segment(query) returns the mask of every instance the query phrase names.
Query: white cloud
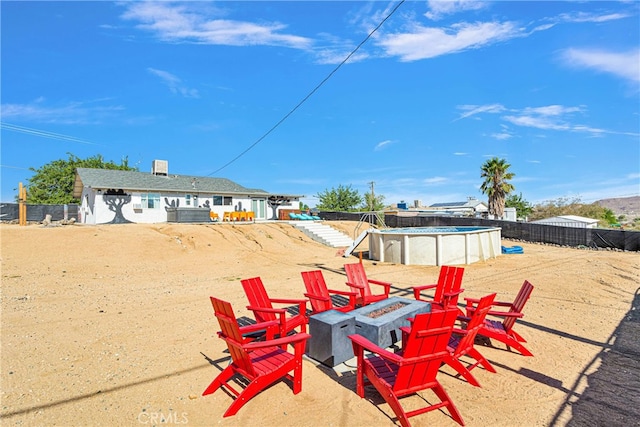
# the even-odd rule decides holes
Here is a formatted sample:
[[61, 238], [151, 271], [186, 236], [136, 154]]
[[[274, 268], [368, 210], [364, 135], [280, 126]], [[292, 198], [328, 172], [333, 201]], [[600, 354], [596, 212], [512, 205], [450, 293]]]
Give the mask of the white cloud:
[[447, 179], [448, 178], [436, 176], [438, 177], [434, 177], [423, 179], [423, 183], [427, 185], [440, 185], [445, 183], [449, 180]]
[[263, 45], [282, 46], [299, 49], [306, 49], [311, 46], [312, 40], [304, 37], [283, 33], [286, 25], [279, 23], [257, 23], [224, 19], [218, 19], [222, 13], [218, 10], [196, 2], [175, 4], [168, 2], [128, 2], [123, 4], [127, 7], [121, 18], [140, 22], [137, 27], [153, 33], [161, 40], [172, 42], [187, 42], [203, 44], [240, 46], [255, 45]]
[[459, 23], [447, 28], [426, 27], [415, 23], [410, 31], [382, 36], [378, 41], [379, 45], [383, 47], [388, 55], [400, 57], [401, 61], [412, 61], [430, 58], [471, 49], [478, 48], [524, 35], [524, 31], [511, 22], [488, 22], [484, 23]]
[[70, 124], [95, 124], [100, 123], [107, 118], [111, 118], [125, 108], [117, 105], [92, 105], [106, 100], [101, 100], [82, 102], [70, 102], [62, 105], [52, 106], [46, 104], [45, 100], [41, 98], [31, 103], [23, 104], [2, 104], [0, 107], [0, 115], [3, 120], [12, 119], [38, 122], [43, 123]]
[[155, 75], [161, 79], [169, 88], [172, 93], [179, 94], [185, 97], [190, 98], [198, 98], [199, 96], [197, 89], [191, 89], [183, 85], [181, 79], [174, 75], [170, 73], [165, 71], [152, 68], [147, 68], [148, 72]]
[[630, 17], [630, 15], [621, 13], [617, 13], [597, 14], [582, 12], [570, 14], [563, 14], [559, 15], [558, 20], [566, 22], [583, 23], [598, 23], [616, 20]]
[[506, 140], [512, 138], [513, 136], [512, 134], [503, 131], [503, 132], [498, 133], [494, 133], [490, 135], [493, 138], [499, 140]]
[[[499, 104], [490, 104], [486, 105], [461, 105], [456, 108], [464, 111], [457, 120], [463, 119], [482, 114], [494, 114], [509, 113], [499, 117], [503, 120], [511, 124], [522, 127], [529, 127], [546, 130], [587, 133], [594, 137], [602, 136], [606, 134], [616, 134], [623, 135], [636, 136], [639, 134], [632, 132], [622, 132], [603, 129], [581, 124], [576, 124], [571, 122], [572, 116], [576, 113], [585, 113], [587, 109], [583, 106], [572, 106], [552, 105], [537, 107], [526, 107], [519, 110], [513, 109], [509, 109]], [[502, 125], [503, 131], [496, 133], [490, 135], [497, 139], [507, 139], [513, 136], [512, 132], [508, 130], [506, 126]]]
[[433, 20], [437, 20], [441, 18], [445, 15], [449, 15], [460, 12], [471, 10], [478, 10], [488, 6], [489, 2], [474, 0], [450, 0], [446, 1], [440, 0], [429, 0], [428, 2], [429, 12], [425, 13], [426, 17]]
[[461, 105], [457, 106], [458, 109], [464, 111], [457, 120], [467, 118], [478, 114], [485, 113], [500, 113], [505, 111], [505, 107], [500, 104], [489, 104], [487, 105]]
[[612, 52], [603, 50], [591, 49], [582, 49], [572, 48], [564, 50], [561, 57], [568, 65], [581, 68], [593, 69], [597, 71], [612, 74], [617, 77], [636, 83], [640, 83], [640, 49], [632, 50], [625, 52]]
[[543, 116], [559, 116], [568, 114], [576, 112], [584, 112], [586, 109], [583, 107], [567, 107], [560, 105], [548, 105], [550, 106], [536, 107], [527, 107], [522, 110], [523, 114], [533, 114]]
[[385, 140], [380, 142], [375, 146], [374, 151], [379, 151], [385, 148], [389, 145], [395, 143], [394, 141], [390, 140]]

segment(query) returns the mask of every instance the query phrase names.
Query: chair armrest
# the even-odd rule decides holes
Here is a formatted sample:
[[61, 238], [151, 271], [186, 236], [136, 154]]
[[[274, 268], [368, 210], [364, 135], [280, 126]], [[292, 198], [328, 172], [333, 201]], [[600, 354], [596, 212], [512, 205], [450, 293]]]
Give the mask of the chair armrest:
[[414, 286], [413, 289], [416, 290], [423, 291], [421, 290], [433, 289], [437, 287], [437, 284], [432, 284], [428, 285], [424, 285]]
[[383, 286], [386, 288], [390, 288], [390, 287], [392, 284], [388, 282], [380, 281], [379, 280], [367, 279], [368, 283]]
[[347, 286], [364, 290], [364, 285], [361, 285], [349, 282], [346, 282]]
[[292, 299], [274, 298], [270, 298], [269, 300], [273, 303], [292, 304], [296, 304], [305, 303], [306, 305], [306, 300], [298, 299]]
[[525, 315], [524, 314], [519, 312], [504, 312], [494, 311], [490, 311], [486, 314], [489, 315], [500, 317], [510, 317], [521, 318]]
[[297, 333], [295, 334], [271, 340], [263, 341], [253, 341], [249, 343], [243, 345], [243, 348], [248, 351], [266, 347], [271, 347], [278, 346], [280, 347], [285, 346], [288, 344], [294, 344], [302, 341], [306, 341], [311, 336], [306, 333]]
[[326, 302], [330, 301], [330, 297], [326, 297], [324, 296], [311, 294], [305, 293], [304, 295], [311, 300], [317, 300], [321, 301]]
[[386, 297], [388, 297], [390, 291], [391, 283], [375, 280], [368, 279], [368, 283], [380, 286], [383, 286], [383, 292]]
[[348, 307], [355, 308], [356, 302], [358, 295], [356, 292], [339, 290], [329, 289], [328, 290], [329, 294], [334, 294], [339, 295], [348, 296], [349, 302]]
[[421, 300], [421, 291], [437, 288], [437, 284], [431, 284], [429, 285], [423, 285], [415, 286], [413, 287], [414, 299], [419, 300]]
[[512, 302], [495, 301], [490, 305], [494, 306], [503, 307], [511, 307], [513, 303]]
[[357, 293], [349, 291], [338, 290], [328, 289], [328, 292], [334, 294], [342, 295], [347, 296], [357, 296]]
[[[493, 306], [504, 307], [510, 307], [512, 306], [512, 302], [497, 301], [493, 301], [491, 305]], [[479, 303], [480, 299], [479, 298], [475, 298], [465, 297], [465, 301], [467, 302], [467, 306]]]
[[354, 334], [347, 337], [351, 339], [354, 349], [354, 353], [358, 353], [358, 348], [361, 348], [378, 355], [385, 359], [393, 362], [398, 364], [402, 362], [402, 357], [399, 356], [378, 346], [370, 341], [364, 337], [360, 335]]
[[445, 292], [442, 294], [446, 297], [451, 297], [462, 294], [464, 291], [464, 289], [459, 289], [458, 291], [450, 292]]
[[283, 308], [269, 308], [263, 307], [247, 306], [247, 309], [256, 312], [254, 311], [269, 313], [277, 314], [286, 313], [286, 310]]
[[241, 334], [245, 334], [257, 331], [265, 330], [268, 331], [275, 327], [279, 327], [279, 322], [275, 321], [269, 321], [265, 322], [262, 322], [249, 325], [242, 326], [238, 327]]
[[273, 303], [288, 304], [294, 304], [298, 305], [298, 311], [300, 315], [305, 315], [306, 311], [306, 306], [307, 300], [295, 299], [291, 299], [275, 298], [269, 300]]

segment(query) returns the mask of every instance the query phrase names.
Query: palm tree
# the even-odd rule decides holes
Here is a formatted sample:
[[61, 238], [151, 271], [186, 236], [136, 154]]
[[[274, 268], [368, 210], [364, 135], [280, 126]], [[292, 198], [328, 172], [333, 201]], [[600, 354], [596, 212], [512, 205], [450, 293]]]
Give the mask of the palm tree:
[[500, 159], [495, 157], [486, 161], [481, 168], [481, 177], [485, 179], [480, 188], [481, 191], [488, 196], [489, 206], [489, 214], [499, 218], [503, 216], [504, 212], [506, 196], [516, 188], [508, 182], [516, 175], [507, 171], [511, 165], [507, 163], [505, 159]]

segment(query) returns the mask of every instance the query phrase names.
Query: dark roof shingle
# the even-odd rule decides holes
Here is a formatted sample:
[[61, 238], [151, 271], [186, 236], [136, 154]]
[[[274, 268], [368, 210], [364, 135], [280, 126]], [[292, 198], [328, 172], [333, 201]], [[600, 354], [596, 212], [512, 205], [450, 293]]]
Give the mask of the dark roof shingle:
[[131, 191], [166, 192], [186, 192], [230, 194], [263, 195], [270, 195], [266, 191], [259, 189], [250, 189], [242, 186], [226, 178], [217, 178], [170, 174], [166, 176], [134, 171], [111, 170], [107, 169], [77, 168], [74, 190], [74, 197], [80, 197], [84, 186], [103, 189], [121, 189]]

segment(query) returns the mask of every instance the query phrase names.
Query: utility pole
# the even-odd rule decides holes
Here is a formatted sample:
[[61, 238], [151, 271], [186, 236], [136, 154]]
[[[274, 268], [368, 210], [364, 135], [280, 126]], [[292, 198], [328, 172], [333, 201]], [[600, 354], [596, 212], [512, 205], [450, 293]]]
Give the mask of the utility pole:
[[371, 191], [370, 206], [370, 211], [373, 211], [374, 209], [375, 199], [374, 188], [375, 182], [371, 181], [373, 182], [368, 183], [370, 184]]

